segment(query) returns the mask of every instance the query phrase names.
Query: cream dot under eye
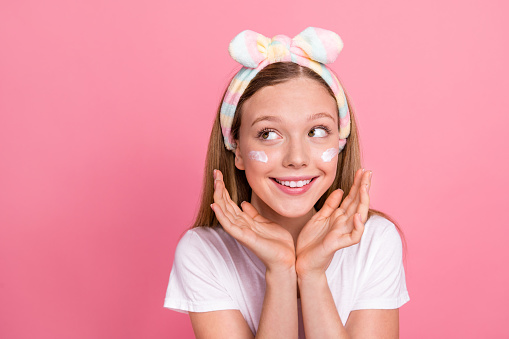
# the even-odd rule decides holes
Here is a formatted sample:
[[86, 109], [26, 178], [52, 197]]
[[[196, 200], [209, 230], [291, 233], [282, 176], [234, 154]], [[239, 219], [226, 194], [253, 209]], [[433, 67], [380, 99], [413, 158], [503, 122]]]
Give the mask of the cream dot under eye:
[[248, 154], [249, 158], [253, 160], [265, 163], [267, 163], [268, 159], [268, 158], [265, 152], [261, 151], [250, 151]]

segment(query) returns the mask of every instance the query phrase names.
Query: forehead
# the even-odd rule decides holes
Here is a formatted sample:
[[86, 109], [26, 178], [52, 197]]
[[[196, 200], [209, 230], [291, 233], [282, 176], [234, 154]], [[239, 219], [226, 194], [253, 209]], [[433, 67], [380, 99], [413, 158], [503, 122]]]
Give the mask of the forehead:
[[273, 116], [284, 122], [293, 123], [307, 120], [309, 116], [319, 113], [327, 113], [333, 117], [336, 123], [338, 119], [337, 112], [337, 105], [336, 101], [322, 84], [314, 80], [306, 78], [297, 78], [272, 86], [263, 87], [244, 103], [242, 107], [242, 125], [248, 124], [249, 126], [257, 119], [262, 116]]

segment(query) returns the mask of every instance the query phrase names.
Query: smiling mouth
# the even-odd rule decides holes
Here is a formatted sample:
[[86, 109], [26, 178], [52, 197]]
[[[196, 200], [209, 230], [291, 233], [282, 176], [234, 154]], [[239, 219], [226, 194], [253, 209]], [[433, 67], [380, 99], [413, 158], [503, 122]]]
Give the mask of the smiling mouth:
[[270, 178], [280, 185], [291, 188], [301, 188], [310, 184], [315, 178], [313, 178], [305, 180], [281, 180], [274, 178]]

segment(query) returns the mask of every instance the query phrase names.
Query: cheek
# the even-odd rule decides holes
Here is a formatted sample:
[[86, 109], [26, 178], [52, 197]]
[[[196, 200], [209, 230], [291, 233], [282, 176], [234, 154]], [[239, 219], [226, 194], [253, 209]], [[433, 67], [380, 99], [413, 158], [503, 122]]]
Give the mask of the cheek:
[[278, 162], [278, 153], [270, 150], [264, 150], [254, 148], [250, 149], [246, 149], [247, 153], [244, 157], [245, 174], [250, 184], [261, 178], [266, 178], [267, 174], [272, 171]]
[[337, 148], [330, 148], [326, 150], [321, 154], [320, 158], [322, 161], [327, 163], [332, 162], [333, 159], [337, 159], [336, 158], [339, 153], [339, 149]]
[[336, 175], [339, 150], [337, 147], [330, 147], [334, 145], [325, 146], [314, 151], [313, 157], [315, 164], [325, 173], [328, 180], [331, 180], [330, 185], [334, 179]]
[[254, 147], [252, 148], [250, 147], [246, 149], [247, 153], [245, 157], [245, 161], [247, 165], [252, 167], [259, 168], [263, 168], [267, 169], [272, 166], [279, 163], [281, 159], [282, 154], [280, 149], [274, 148], [268, 148], [264, 149], [260, 147], [258, 148]]
[[268, 162], [268, 158], [267, 154], [263, 151], [250, 151], [248, 154], [248, 159], [259, 162], [263, 163], [267, 163]]
[[248, 177], [248, 181], [252, 180], [261, 176], [271, 168], [271, 160], [273, 160], [271, 154], [263, 151], [254, 149], [250, 149], [244, 157], [245, 171], [246, 176]]

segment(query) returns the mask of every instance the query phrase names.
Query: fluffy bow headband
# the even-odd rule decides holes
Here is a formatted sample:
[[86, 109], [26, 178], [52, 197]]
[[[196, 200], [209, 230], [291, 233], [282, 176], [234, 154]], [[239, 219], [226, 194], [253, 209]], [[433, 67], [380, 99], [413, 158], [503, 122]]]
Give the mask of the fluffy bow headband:
[[252, 79], [267, 65], [278, 62], [293, 62], [311, 69], [321, 76], [330, 87], [335, 95], [339, 111], [339, 152], [343, 149], [350, 132], [350, 116], [345, 94], [337, 78], [325, 65], [335, 61], [343, 46], [341, 38], [334, 32], [319, 28], [309, 27], [292, 39], [284, 35], [277, 35], [271, 39], [253, 31], [247, 30], [240, 33], [230, 42], [229, 53], [233, 59], [243, 65], [242, 69], [233, 78], [228, 88], [221, 106], [220, 115], [220, 122], [225, 145], [228, 150], [234, 151], [236, 146], [231, 134], [232, 123], [239, 99]]

